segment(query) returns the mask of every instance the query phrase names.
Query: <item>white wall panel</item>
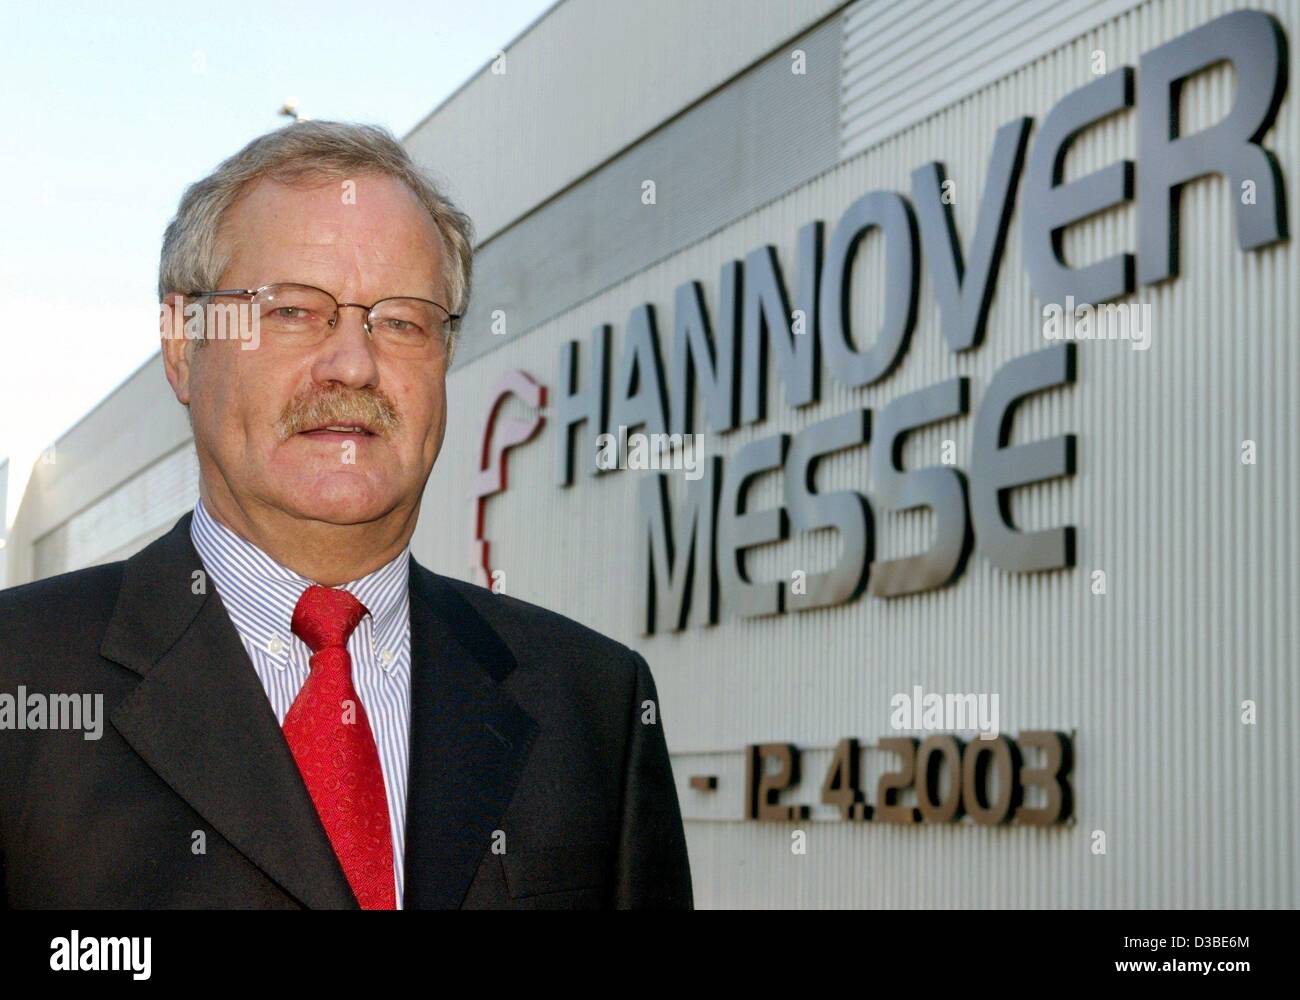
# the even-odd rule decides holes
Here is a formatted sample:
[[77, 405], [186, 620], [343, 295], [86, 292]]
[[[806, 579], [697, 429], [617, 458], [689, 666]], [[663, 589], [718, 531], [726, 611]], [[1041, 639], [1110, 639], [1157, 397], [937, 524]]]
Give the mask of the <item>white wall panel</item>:
[[127, 557], [163, 533], [198, 501], [198, 461], [192, 445], [186, 444], [168, 454], [134, 476], [35, 542], [34, 555], [38, 578]]
[[723, 83], [780, 44], [834, 11], [844, 0], [655, 0], [568, 0], [551, 8], [543, 18], [505, 51], [505, 73], [493, 72], [491, 62], [421, 123], [403, 141], [413, 156], [447, 178], [455, 201], [474, 218], [480, 240], [487, 239]]
[[[69, 535], [60, 533], [73, 519], [180, 447], [189, 447], [191, 432], [186, 409], [177, 403], [164, 377], [160, 355], [153, 356], [36, 460], [15, 510], [9, 536], [7, 565], [0, 585], [16, 585], [56, 571], [76, 569], [86, 565], [54, 554]], [[120, 538], [119, 529], [145, 531], [137, 520], [143, 512], [120, 506], [117, 511], [127, 524], [101, 526], [115, 539]], [[36, 561], [36, 540], [48, 538], [42, 566]], [[89, 548], [73, 549], [87, 553], [97, 548], [92, 540]], [[116, 541], [101, 550], [116, 551]]]

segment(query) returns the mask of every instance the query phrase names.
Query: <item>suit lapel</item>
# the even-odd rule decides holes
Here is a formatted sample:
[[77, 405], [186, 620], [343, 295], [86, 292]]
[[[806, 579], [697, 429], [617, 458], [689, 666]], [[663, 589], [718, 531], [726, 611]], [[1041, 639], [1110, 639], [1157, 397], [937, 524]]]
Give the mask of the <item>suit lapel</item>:
[[127, 562], [117, 605], [100, 654], [141, 674], [141, 682], [111, 715], [112, 724], [145, 762], [223, 837], [299, 902], [311, 908], [354, 908], [358, 905], [333, 851], [260, 682], [211, 581], [203, 577], [203, 593], [193, 593], [202, 564], [190, 540], [188, 513], [173, 529]]
[[446, 581], [411, 561], [411, 737], [406, 838], [405, 907], [412, 909], [458, 908], [491, 844], [538, 731], [538, 724], [501, 688], [501, 682], [517, 665], [512, 653], [488, 623]]

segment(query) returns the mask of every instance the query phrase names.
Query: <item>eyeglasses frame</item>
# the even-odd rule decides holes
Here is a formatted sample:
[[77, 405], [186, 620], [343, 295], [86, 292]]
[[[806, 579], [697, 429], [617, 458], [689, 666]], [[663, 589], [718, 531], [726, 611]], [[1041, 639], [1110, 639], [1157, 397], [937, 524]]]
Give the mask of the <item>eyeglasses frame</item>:
[[353, 307], [365, 310], [363, 325], [368, 337], [373, 340], [373, 333], [371, 327], [371, 316], [374, 310], [384, 302], [394, 299], [411, 299], [433, 305], [447, 316], [446, 341], [443, 348], [449, 348], [458, 330], [463, 314], [453, 314], [446, 307], [435, 301], [417, 296], [401, 295], [388, 296], [369, 306], [363, 304], [339, 302], [333, 294], [324, 289], [301, 282], [280, 281], [268, 283], [253, 289], [233, 289], [202, 291], [195, 291], [188, 294], [193, 298], [207, 298], [219, 296], [229, 296], [246, 295], [252, 298], [268, 289], [282, 285], [289, 285], [318, 291], [330, 298], [335, 304], [334, 316], [327, 322], [331, 331], [335, 329], [342, 308]]

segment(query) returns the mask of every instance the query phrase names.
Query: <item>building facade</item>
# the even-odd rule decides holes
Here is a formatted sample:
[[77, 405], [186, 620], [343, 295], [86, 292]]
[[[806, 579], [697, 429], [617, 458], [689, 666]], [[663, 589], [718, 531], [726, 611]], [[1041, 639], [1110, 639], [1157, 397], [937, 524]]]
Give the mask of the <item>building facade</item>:
[[[1300, 12], [1293, 0], [819, 0], [644, 3], [562, 0], [407, 135], [406, 148], [444, 179], [478, 227], [474, 295], [448, 379], [448, 435], [428, 487], [413, 549], [425, 565], [555, 609], [638, 648], [653, 669], [685, 821], [700, 907], [1293, 907], [1300, 904], [1300, 642], [1299, 254], [1290, 234], [1300, 158], [1300, 117], [1289, 80]], [[197, 468], [187, 422], [153, 359], [42, 456], [12, 518], [2, 564], [9, 584], [124, 557], [167, 530], [197, 498]], [[661, 453], [651, 435], [688, 434]]]

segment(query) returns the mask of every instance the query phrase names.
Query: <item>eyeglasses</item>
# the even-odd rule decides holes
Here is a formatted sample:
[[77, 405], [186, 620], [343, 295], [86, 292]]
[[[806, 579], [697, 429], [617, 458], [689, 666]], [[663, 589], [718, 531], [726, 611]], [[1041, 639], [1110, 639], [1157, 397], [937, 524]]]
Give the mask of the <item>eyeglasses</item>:
[[364, 329], [371, 340], [387, 353], [400, 358], [426, 359], [446, 354], [452, 337], [459, 331], [461, 317], [432, 300], [406, 296], [385, 298], [370, 306], [353, 303], [339, 303], [329, 292], [313, 286], [295, 283], [273, 283], [253, 289], [233, 289], [193, 292], [191, 297], [249, 297], [262, 332], [274, 343], [308, 350], [320, 345], [335, 328], [341, 309], [352, 307], [365, 310]]

